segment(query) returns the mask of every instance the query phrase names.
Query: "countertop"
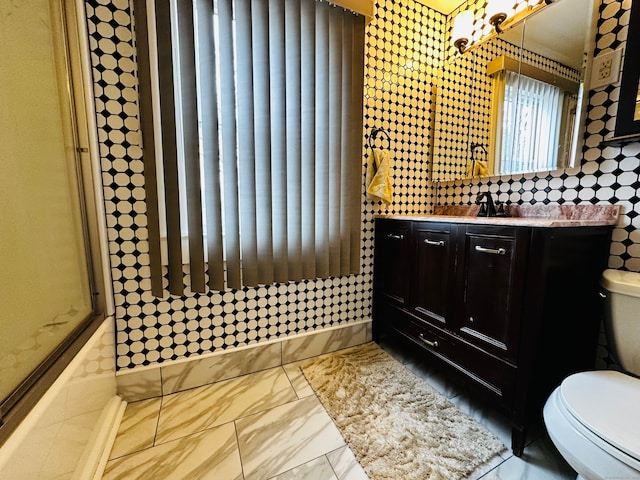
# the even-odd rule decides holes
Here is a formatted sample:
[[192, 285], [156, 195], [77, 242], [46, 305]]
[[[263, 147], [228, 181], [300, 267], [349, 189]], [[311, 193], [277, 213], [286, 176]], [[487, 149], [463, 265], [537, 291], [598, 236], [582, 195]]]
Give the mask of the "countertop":
[[602, 226], [615, 225], [618, 220], [620, 208], [618, 205], [509, 205], [504, 208], [509, 216], [505, 217], [480, 217], [476, 216], [479, 210], [479, 205], [437, 205], [434, 210], [434, 214], [400, 215], [376, 215], [376, 218], [385, 218], [403, 220], [414, 220], [438, 222], [514, 226], [541, 227], [545, 228], [591, 226]]

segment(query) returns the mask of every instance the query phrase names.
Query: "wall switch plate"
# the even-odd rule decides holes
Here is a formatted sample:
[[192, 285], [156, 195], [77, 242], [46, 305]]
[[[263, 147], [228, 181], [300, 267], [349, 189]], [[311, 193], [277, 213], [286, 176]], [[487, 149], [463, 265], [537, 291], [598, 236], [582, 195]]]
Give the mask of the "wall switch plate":
[[606, 86], [618, 82], [620, 76], [622, 48], [601, 54], [593, 59], [591, 79], [590, 89]]

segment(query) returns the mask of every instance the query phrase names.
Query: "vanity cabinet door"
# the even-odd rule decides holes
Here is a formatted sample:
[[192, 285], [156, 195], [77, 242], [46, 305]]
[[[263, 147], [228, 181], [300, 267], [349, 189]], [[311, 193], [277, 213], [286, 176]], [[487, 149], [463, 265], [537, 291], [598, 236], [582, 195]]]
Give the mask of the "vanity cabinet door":
[[415, 243], [415, 256], [413, 264], [414, 268], [412, 290], [412, 310], [415, 315], [437, 326], [450, 328], [452, 305], [450, 296], [455, 286], [455, 225], [426, 222], [413, 222], [413, 236]]
[[376, 219], [374, 274], [374, 289], [379, 299], [383, 299], [397, 306], [404, 307], [408, 304], [409, 267], [411, 222], [394, 220]]
[[461, 238], [460, 249], [462, 253], [461, 266], [462, 298], [459, 304], [458, 333], [475, 345], [502, 358], [515, 362], [517, 351], [525, 283], [526, 256], [529, 230], [525, 228], [511, 228], [480, 226], [467, 226]]

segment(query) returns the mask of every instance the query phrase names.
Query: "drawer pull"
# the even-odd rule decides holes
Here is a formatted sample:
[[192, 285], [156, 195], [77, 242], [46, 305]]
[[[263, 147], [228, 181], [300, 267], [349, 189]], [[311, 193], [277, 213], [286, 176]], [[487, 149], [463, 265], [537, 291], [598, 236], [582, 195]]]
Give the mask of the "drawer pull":
[[419, 337], [421, 341], [422, 341], [429, 346], [433, 348], [437, 348], [438, 346], [438, 342], [436, 341], [431, 341], [425, 338], [424, 338], [423, 334], [419, 334]]
[[491, 248], [488, 248], [480, 246], [475, 246], [475, 250], [478, 252], [491, 254], [504, 255], [506, 254], [506, 249], [502, 248], [495, 249]]
[[387, 238], [401, 240], [404, 238], [404, 235], [401, 234], [399, 235], [389, 233], [387, 236]]
[[425, 244], [435, 246], [444, 246], [445, 244], [445, 242], [441, 240], [439, 241], [429, 240], [431, 239], [425, 239], [424, 242]]

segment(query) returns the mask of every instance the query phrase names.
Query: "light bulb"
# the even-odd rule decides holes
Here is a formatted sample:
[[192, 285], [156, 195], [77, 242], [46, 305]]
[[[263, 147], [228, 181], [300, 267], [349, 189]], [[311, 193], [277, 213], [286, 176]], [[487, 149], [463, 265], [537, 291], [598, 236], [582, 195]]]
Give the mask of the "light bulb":
[[452, 32], [452, 43], [462, 53], [469, 42], [473, 31], [474, 13], [470, 10], [466, 10], [457, 14], [454, 20]]
[[486, 17], [491, 25], [495, 28], [498, 33], [501, 33], [500, 25], [507, 17], [508, 13], [512, 10], [514, 0], [489, 0], [485, 11]]

